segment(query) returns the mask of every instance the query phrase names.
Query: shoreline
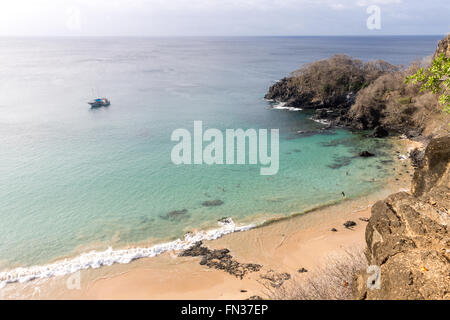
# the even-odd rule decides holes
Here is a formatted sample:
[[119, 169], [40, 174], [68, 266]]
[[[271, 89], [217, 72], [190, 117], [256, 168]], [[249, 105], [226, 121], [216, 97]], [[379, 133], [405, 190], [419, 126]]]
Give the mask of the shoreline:
[[[358, 218], [370, 218], [370, 209], [374, 202], [402, 189], [409, 189], [411, 179], [409, 175], [399, 175], [400, 172], [411, 170], [410, 163], [396, 160], [397, 174], [387, 183], [387, 187], [361, 198], [341, 201], [337, 204], [330, 204], [303, 214], [299, 214], [277, 219], [243, 232], [235, 232], [224, 234], [219, 238], [203, 241], [205, 246], [211, 249], [229, 249], [232, 257], [241, 263], [255, 263], [263, 265], [261, 271], [249, 273], [241, 280], [221, 270], [213, 269], [200, 265], [198, 257], [178, 257], [179, 250], [171, 249], [157, 256], [139, 258], [127, 263], [80, 270], [81, 290], [67, 290], [67, 281], [72, 281], [73, 274], [64, 275], [21, 283], [12, 283], [0, 290], [0, 297], [11, 299], [27, 297], [37, 299], [170, 299], [246, 299], [253, 295], [263, 296], [264, 286], [261, 276], [270, 271], [287, 272], [294, 278], [302, 277], [307, 278], [311, 273], [297, 274], [296, 270], [303, 268], [314, 271], [328, 254], [341, 254], [348, 248], [364, 244], [365, 223]], [[403, 151], [409, 150], [421, 143], [406, 139], [396, 138]], [[357, 225], [351, 229], [344, 228], [342, 224], [349, 219], [356, 221]], [[336, 227], [339, 231], [333, 232], [329, 230]]]
[[[27, 266], [17, 266], [0, 271], [0, 289], [7, 285], [67, 275], [81, 270], [94, 269], [110, 266], [114, 264], [127, 264], [135, 260], [157, 256], [167, 251], [174, 251], [186, 250], [199, 241], [206, 240], [215, 240], [230, 233], [245, 231], [255, 228], [260, 228], [280, 221], [292, 219], [297, 216], [304, 215], [330, 207], [334, 206], [346, 201], [353, 201], [374, 192], [373, 190], [366, 194], [362, 194], [352, 198], [330, 200], [311, 207], [307, 207], [300, 211], [293, 211], [283, 214], [274, 214], [263, 218], [257, 214], [240, 220], [236, 224], [232, 217], [227, 217], [228, 221], [216, 221], [216, 226], [209, 225], [189, 230], [182, 237], [156, 241], [145, 240], [134, 243], [113, 248], [109, 246], [104, 249], [88, 249], [89, 245], [83, 250], [77, 248], [72, 252], [60, 257], [51, 260], [47, 263]], [[393, 143], [399, 139], [394, 138]]]

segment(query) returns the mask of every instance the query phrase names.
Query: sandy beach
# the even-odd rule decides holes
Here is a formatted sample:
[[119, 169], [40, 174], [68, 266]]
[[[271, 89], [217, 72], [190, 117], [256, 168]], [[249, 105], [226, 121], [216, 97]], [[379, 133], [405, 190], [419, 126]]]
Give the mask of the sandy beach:
[[[179, 257], [177, 252], [167, 252], [157, 257], [140, 259], [128, 264], [118, 264], [97, 269], [84, 270], [77, 274], [8, 285], [0, 291], [3, 298], [64, 299], [246, 299], [255, 295], [265, 297], [267, 293], [267, 282], [261, 276], [269, 272], [288, 273], [292, 277], [288, 281], [301, 281], [314, 274], [314, 270], [322, 266], [330, 255], [342, 255], [347, 250], [363, 250], [365, 245], [364, 234], [367, 223], [364, 218], [370, 218], [370, 207], [377, 201], [398, 190], [409, 190], [412, 170], [409, 160], [404, 161], [396, 160], [396, 167], [392, 177], [384, 189], [378, 191], [367, 197], [353, 200], [346, 200], [336, 205], [330, 206], [305, 214], [281, 220], [248, 231], [233, 233], [216, 240], [203, 242], [205, 246], [211, 249], [228, 249], [233, 258], [240, 263], [254, 263], [263, 266], [258, 272], [249, 272], [241, 279], [222, 270], [200, 265], [201, 257]], [[400, 138], [398, 149], [403, 152], [420, 145], [420, 143]], [[355, 227], [347, 228], [342, 225], [349, 220], [356, 222]], [[308, 272], [297, 272], [302, 268]]]

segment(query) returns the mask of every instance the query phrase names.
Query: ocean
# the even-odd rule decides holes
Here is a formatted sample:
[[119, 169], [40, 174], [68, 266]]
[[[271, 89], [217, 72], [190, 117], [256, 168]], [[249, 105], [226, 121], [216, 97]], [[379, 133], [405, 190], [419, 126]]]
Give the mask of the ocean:
[[[441, 36], [425, 36], [381, 37], [242, 37], [192, 38], [0, 38], [0, 272], [17, 268], [44, 265], [57, 261], [60, 274], [80, 268], [129, 261], [137, 257], [154, 255], [168, 248], [180, 248], [186, 244], [180, 240], [186, 233], [192, 241], [200, 237], [213, 238], [225, 233], [251, 227], [269, 219], [305, 212], [324, 205], [342, 201], [342, 191], [349, 198], [362, 197], [382, 187], [391, 172], [392, 147], [389, 140], [367, 139], [363, 133], [352, 133], [342, 129], [320, 130], [324, 125], [310, 120], [311, 112], [277, 109], [262, 98], [270, 85], [304, 64], [339, 53], [344, 53], [363, 60], [382, 59], [394, 64], [405, 64], [432, 54]], [[280, 162], [278, 175], [262, 176], [257, 165], [174, 165], [169, 156], [175, 143], [169, 139], [174, 129], [185, 128], [192, 132], [194, 120], [202, 120], [205, 128], [230, 129], [280, 129]], [[91, 109], [86, 102], [98, 95], [109, 97], [112, 105], [106, 108]], [[377, 157], [367, 159], [354, 156], [365, 149], [376, 151]], [[209, 200], [222, 200], [222, 205], [205, 207], [202, 203]], [[231, 216], [233, 222], [219, 226], [218, 219]], [[77, 262], [65, 270], [63, 258]], [[312, 135], [298, 135], [298, 130], [318, 132]], [[92, 250], [101, 251], [112, 248], [101, 254], [84, 254]], [[216, 229], [208, 234], [199, 231]], [[25, 276], [28, 269], [20, 269]]]

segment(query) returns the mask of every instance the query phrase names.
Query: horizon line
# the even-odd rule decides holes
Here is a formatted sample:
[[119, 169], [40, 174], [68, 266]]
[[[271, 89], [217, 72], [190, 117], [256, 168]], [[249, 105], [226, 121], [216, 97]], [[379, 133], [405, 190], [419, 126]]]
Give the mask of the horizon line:
[[252, 37], [321, 37], [405, 37], [412, 36], [410, 37], [419, 36], [445, 36], [450, 33], [443, 33], [439, 34], [371, 34], [373, 35], [365, 34], [354, 34], [332, 35], [0, 35], [0, 38], [101, 38], [99, 37], [106, 38], [220, 38], [229, 37], [227, 38]]

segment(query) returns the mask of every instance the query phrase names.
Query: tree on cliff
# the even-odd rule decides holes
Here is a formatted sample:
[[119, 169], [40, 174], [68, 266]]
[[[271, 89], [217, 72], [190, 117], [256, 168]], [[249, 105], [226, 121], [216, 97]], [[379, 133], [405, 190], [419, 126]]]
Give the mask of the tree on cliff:
[[410, 76], [406, 77], [406, 83], [410, 82], [413, 83], [418, 83], [422, 84], [421, 91], [430, 91], [435, 94], [440, 94], [439, 101], [442, 106], [444, 112], [450, 113], [450, 57], [446, 57], [444, 53], [442, 53], [434, 59], [430, 67], [426, 70], [422, 67], [414, 74]]

